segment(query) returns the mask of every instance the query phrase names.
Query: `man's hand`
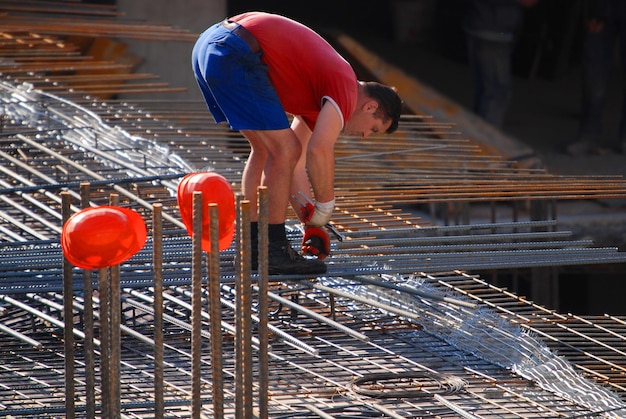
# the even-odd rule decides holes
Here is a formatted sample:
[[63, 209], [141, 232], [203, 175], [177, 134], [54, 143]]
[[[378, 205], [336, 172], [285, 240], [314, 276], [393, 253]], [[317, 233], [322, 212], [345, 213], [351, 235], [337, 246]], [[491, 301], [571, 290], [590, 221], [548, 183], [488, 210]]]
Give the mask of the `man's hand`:
[[297, 200], [300, 205], [300, 220], [305, 224], [312, 218], [315, 211], [315, 206], [313, 202], [307, 202], [305, 203], [300, 200], [294, 195], [294, 196]]
[[317, 227], [312, 227], [306, 226], [304, 232], [302, 243], [302, 252], [305, 254], [315, 256], [319, 259], [322, 260], [330, 255], [330, 240], [328, 234], [324, 229]]
[[327, 202], [316, 202], [312, 209], [310, 204], [302, 208], [306, 208], [306, 218], [303, 218], [303, 222], [308, 226], [312, 226], [321, 227], [329, 223], [334, 209], [335, 203], [334, 199]]
[[308, 226], [314, 226], [321, 227], [329, 223], [335, 204], [335, 200], [333, 199], [327, 202], [314, 202], [307, 196], [301, 192], [298, 193], [291, 196], [300, 206], [300, 219], [302, 223]]

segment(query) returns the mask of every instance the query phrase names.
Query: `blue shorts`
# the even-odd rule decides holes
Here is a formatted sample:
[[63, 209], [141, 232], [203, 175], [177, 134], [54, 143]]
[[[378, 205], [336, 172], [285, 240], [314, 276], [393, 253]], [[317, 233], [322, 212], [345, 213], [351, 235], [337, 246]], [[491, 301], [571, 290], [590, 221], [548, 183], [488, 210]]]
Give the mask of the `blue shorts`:
[[275, 90], [269, 80], [267, 67], [260, 61], [260, 53], [254, 54], [243, 40], [218, 23], [207, 30], [200, 36], [192, 51], [192, 67], [201, 92], [216, 123], [227, 121], [233, 130], [275, 130], [289, 128], [289, 121]]

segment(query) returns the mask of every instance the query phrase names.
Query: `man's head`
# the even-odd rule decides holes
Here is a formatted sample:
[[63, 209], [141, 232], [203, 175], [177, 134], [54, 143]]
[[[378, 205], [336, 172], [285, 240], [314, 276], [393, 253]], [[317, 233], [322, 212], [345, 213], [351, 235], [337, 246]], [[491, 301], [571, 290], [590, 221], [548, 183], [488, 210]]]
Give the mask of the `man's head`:
[[392, 133], [397, 129], [402, 109], [402, 101], [394, 88], [375, 82], [359, 82], [359, 95], [357, 103], [357, 108], [351, 117], [347, 121], [343, 131], [345, 135], [358, 135], [362, 137], [366, 137], [373, 133], [385, 132], [386, 133]]

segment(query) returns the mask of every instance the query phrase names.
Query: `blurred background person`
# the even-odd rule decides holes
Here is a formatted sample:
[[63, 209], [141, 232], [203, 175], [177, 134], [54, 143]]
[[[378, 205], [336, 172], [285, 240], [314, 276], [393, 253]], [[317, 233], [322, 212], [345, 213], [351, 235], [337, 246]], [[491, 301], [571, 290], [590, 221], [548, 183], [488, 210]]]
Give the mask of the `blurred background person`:
[[474, 92], [473, 111], [495, 127], [501, 128], [510, 101], [512, 86], [512, 67], [511, 63], [514, 46], [523, 23], [525, 8], [534, 6], [539, 0], [470, 0], [464, 23], [464, 28], [467, 40], [468, 57]]
[[582, 61], [582, 114], [579, 137], [577, 142], [570, 144], [567, 148], [568, 153], [572, 155], [582, 155], [590, 153], [601, 154], [607, 152], [609, 148], [626, 153], [626, 103], [622, 104], [617, 142], [604, 134], [604, 114], [611, 75], [614, 64], [615, 48], [619, 44], [621, 66], [622, 102], [626, 97], [623, 92], [626, 85], [626, 0], [587, 0], [584, 15], [584, 26], [585, 34], [583, 42]]

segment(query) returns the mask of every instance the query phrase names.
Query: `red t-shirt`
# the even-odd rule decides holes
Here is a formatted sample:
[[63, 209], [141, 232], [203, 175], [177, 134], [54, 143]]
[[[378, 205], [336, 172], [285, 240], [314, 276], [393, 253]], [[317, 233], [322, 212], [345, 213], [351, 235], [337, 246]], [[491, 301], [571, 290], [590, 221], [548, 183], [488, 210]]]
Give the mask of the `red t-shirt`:
[[276, 91], [286, 112], [302, 117], [312, 130], [324, 101], [329, 100], [334, 103], [343, 119], [342, 127], [353, 112], [356, 106], [358, 87], [356, 74], [348, 62], [340, 55], [319, 35], [308, 27], [283, 16], [260, 12], [249, 12], [228, 19], [239, 23], [255, 36], [260, 45], [262, 52], [261, 60], [268, 66], [270, 80]]

